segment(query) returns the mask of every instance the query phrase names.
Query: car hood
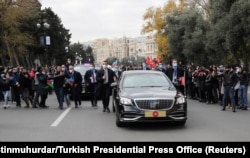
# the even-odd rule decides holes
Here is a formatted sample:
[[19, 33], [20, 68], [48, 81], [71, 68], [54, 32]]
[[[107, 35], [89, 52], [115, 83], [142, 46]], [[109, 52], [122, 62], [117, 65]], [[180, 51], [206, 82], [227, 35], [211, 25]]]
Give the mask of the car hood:
[[120, 89], [120, 96], [129, 98], [133, 99], [140, 98], [174, 98], [176, 95], [176, 90], [170, 90], [169, 88], [165, 87], [137, 87], [135, 88], [126, 88]]

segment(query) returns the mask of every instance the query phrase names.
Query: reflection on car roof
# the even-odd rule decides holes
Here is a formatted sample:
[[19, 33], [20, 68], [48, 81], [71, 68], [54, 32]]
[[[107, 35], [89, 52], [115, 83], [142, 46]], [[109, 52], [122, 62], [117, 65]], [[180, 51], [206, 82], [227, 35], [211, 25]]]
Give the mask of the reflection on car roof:
[[164, 73], [160, 71], [148, 70], [128, 70], [130, 71], [125, 71], [122, 73], [129, 74], [139, 74], [137, 73], [143, 74], [147, 73], [154, 74], [160, 74]]

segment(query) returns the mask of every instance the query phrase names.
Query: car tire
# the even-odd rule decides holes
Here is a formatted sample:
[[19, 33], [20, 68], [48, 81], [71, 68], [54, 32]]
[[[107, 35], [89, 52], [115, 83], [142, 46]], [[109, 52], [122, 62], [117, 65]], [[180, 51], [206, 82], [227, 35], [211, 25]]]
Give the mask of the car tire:
[[119, 108], [117, 106], [119, 105], [116, 105], [116, 126], [119, 127], [124, 127], [125, 125], [125, 123], [120, 121], [120, 117]]
[[115, 101], [116, 103], [115, 97], [115, 93], [113, 88], [112, 90], [112, 108], [114, 113], [116, 109], [115, 107], [116, 105]]

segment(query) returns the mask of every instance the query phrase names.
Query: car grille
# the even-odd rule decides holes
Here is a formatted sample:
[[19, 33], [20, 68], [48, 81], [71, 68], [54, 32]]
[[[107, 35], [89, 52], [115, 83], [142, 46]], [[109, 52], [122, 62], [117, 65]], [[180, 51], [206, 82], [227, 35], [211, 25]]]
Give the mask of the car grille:
[[154, 110], [167, 109], [171, 108], [174, 102], [174, 100], [172, 99], [135, 99], [135, 103], [138, 108], [148, 110]]
[[83, 81], [82, 83], [82, 93], [85, 93], [86, 87], [86, 85]]

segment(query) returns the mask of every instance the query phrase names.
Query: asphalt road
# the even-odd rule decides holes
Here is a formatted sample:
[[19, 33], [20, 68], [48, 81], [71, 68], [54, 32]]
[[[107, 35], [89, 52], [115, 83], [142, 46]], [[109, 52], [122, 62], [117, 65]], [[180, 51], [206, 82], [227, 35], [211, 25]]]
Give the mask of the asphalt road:
[[63, 110], [59, 110], [57, 101], [55, 95], [49, 95], [47, 102], [49, 109], [42, 109], [24, 108], [24, 103], [22, 102], [22, 108], [16, 108], [14, 103], [9, 109], [3, 109], [3, 102], [0, 102], [0, 141], [4, 142], [15, 141], [26, 141], [30, 142], [35, 141], [52, 141], [56, 142], [65, 141], [76, 142], [81, 141], [98, 141], [102, 142], [113, 141], [131, 141], [135, 142], [146, 141], [173, 141], [177, 142], [194, 141], [250, 141], [249, 133], [250, 129], [249, 123], [250, 119], [250, 110], [245, 111], [241, 110], [237, 110], [234, 114], [229, 108], [225, 111], [221, 111], [221, 106], [218, 104], [209, 104], [201, 103], [195, 100], [188, 100], [188, 119], [185, 126], [176, 126], [172, 124], [137, 124], [122, 128], [115, 127], [115, 114], [111, 112], [111, 113], [102, 112], [101, 101], [98, 102], [99, 108], [94, 110], [90, 105], [90, 101], [83, 101], [83, 105], [76, 109], [72, 106]]

